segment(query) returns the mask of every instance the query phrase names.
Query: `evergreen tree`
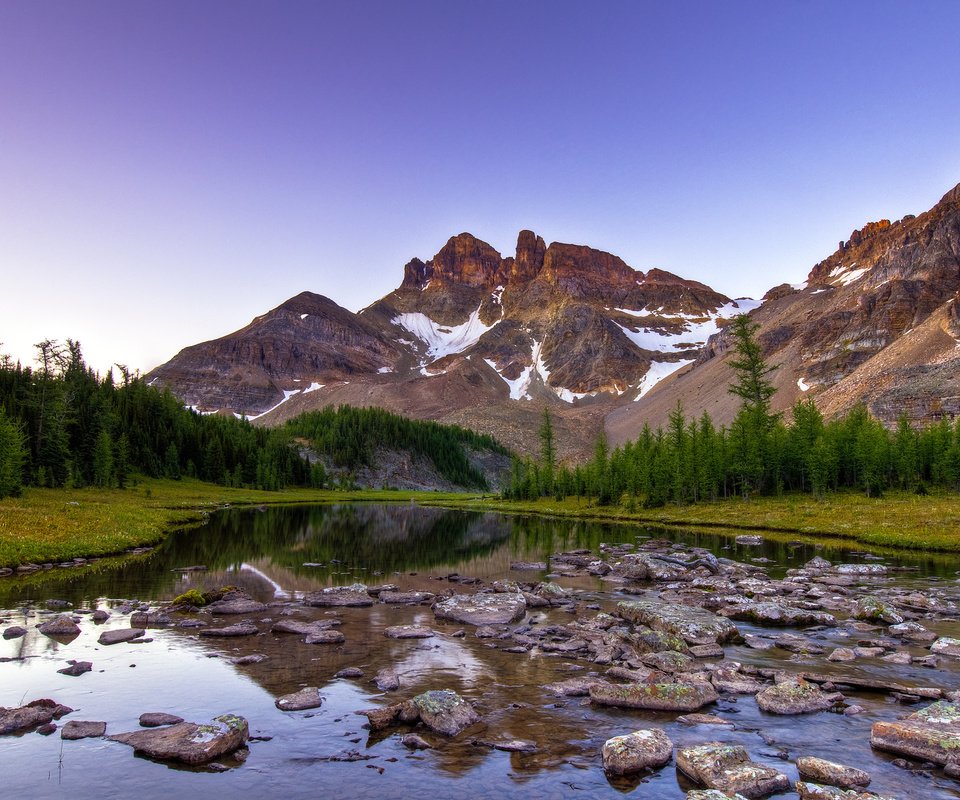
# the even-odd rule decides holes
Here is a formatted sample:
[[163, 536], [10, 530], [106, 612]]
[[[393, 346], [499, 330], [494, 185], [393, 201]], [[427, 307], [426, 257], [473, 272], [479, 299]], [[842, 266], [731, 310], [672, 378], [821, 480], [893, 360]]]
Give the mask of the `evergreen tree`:
[[540, 446], [541, 490], [542, 495], [552, 495], [554, 491], [554, 475], [556, 467], [556, 455], [553, 428], [549, 410], [544, 406], [542, 422], [539, 431]]
[[22, 489], [23, 467], [26, 457], [25, 437], [20, 427], [11, 420], [0, 405], [0, 498], [19, 495]]

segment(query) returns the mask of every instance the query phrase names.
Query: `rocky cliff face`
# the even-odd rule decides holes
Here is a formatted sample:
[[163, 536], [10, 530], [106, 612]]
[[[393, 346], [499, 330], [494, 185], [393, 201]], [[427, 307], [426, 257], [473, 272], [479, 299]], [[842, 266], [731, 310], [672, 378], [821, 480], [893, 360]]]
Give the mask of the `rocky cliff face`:
[[603, 425], [616, 443], [636, 436], [643, 424], [662, 425], [679, 399], [689, 417], [708, 410], [720, 424], [731, 421], [738, 403], [726, 390], [732, 377], [724, 325], [733, 315], [749, 312], [760, 325], [760, 339], [769, 362], [775, 364], [776, 408], [788, 409], [801, 396], [813, 396], [826, 414], [841, 413], [863, 400], [879, 418], [892, 422], [904, 411], [917, 420], [930, 420], [960, 409], [960, 298], [960, 190], [957, 186], [927, 213], [893, 222], [883, 220], [854, 231], [831, 256], [815, 266], [799, 288], [785, 284], [771, 289], [761, 303], [730, 299], [707, 286], [658, 269], [638, 272], [615, 255], [583, 245], [546, 242], [530, 230], [520, 231], [514, 255], [504, 256], [468, 232], [453, 237], [430, 259], [407, 262], [398, 289], [355, 315], [322, 296], [304, 292], [228, 336], [188, 348], [147, 376], [203, 411], [260, 416], [266, 425], [314, 407], [330, 404], [378, 405], [411, 416], [461, 424], [489, 432], [522, 451], [535, 451], [539, 415], [546, 404], [554, 415], [562, 455], [583, 455]]

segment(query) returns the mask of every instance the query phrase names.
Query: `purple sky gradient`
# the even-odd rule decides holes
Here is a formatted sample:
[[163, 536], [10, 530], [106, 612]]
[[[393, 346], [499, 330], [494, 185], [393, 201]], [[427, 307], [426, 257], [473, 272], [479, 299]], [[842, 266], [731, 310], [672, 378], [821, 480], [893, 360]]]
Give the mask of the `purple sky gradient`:
[[960, 3], [942, 2], [481, 2], [97, 2], [0, 2], [0, 351], [31, 362], [34, 343], [46, 337], [80, 339], [91, 364], [104, 371], [115, 360], [146, 371], [188, 344], [228, 333], [302, 289], [317, 291], [356, 311], [396, 287], [410, 257], [430, 258], [450, 236], [467, 229], [509, 255], [520, 228], [531, 227], [546, 239], [588, 244], [617, 254], [638, 270], [658, 267], [706, 282], [730, 296], [759, 295], [778, 282], [798, 282], [850, 232], [870, 220], [924, 211], [960, 180]]

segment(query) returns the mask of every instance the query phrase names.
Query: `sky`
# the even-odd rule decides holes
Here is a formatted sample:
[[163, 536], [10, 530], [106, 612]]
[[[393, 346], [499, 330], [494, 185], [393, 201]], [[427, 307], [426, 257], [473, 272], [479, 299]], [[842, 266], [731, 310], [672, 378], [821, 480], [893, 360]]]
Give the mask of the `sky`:
[[960, 2], [796, 1], [608, 2], [328, 2], [8, 0], [0, 8], [0, 351], [32, 364], [35, 343], [47, 338], [79, 340], [89, 364], [102, 372], [115, 362], [146, 372], [188, 345], [226, 334], [305, 289], [357, 310], [395, 289], [410, 257], [431, 258], [451, 235], [467, 230], [509, 256], [523, 227], [554, 241], [585, 244], [617, 254], [635, 269], [661, 268], [708, 284], [730, 296], [759, 296], [775, 284], [799, 281], [855, 229], [872, 220], [923, 212], [960, 181]]

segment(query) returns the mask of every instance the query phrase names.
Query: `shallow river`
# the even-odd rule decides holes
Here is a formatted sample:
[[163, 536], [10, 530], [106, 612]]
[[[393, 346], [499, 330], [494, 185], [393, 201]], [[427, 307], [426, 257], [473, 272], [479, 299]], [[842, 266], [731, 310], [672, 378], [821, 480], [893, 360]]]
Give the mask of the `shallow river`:
[[[541, 687], [551, 682], [605, 671], [603, 666], [552, 652], [506, 653], [510, 640], [478, 639], [469, 625], [462, 639], [448, 635], [465, 626], [435, 621], [429, 606], [375, 605], [369, 608], [307, 609], [307, 620], [340, 615], [345, 644], [305, 645], [298, 637], [271, 634], [269, 621], [307, 592], [336, 585], [392, 583], [404, 590], [472, 592], [477, 587], [447, 580], [450, 575], [537, 582], [548, 572], [510, 570], [511, 563], [546, 561], [555, 552], [666, 537], [712, 550], [717, 556], [763, 565], [774, 578], [818, 555], [835, 562], [869, 561], [912, 570], [891, 572], [882, 585], [934, 586], [960, 600], [956, 558], [924, 556], [878, 557], [788, 542], [739, 547], [732, 538], [692, 533], [399, 506], [341, 506], [218, 512], [202, 528], [178, 533], [144, 556], [99, 561], [87, 567], [49, 570], [23, 578], [0, 578], [0, 629], [22, 624], [28, 635], [0, 643], [0, 706], [12, 707], [46, 696], [77, 710], [65, 719], [105, 720], [108, 734], [136, 730], [141, 712], [165, 711], [199, 723], [226, 712], [246, 717], [253, 736], [245, 762], [226, 760], [226, 772], [179, 768], [135, 757], [129, 747], [102, 739], [70, 741], [34, 733], [0, 738], [1, 796], [21, 798], [318, 797], [540, 798], [605, 797], [683, 798], [690, 787], [672, 765], [638, 779], [606, 779], [599, 753], [605, 739], [651, 725], [662, 726], [677, 746], [717, 740], [743, 744], [754, 760], [777, 768], [796, 780], [795, 757], [812, 754], [864, 769], [874, 777], [869, 790], [901, 798], [960, 798], [960, 785], [937, 771], [912, 771], [893, 765], [894, 757], [870, 750], [870, 725], [879, 719], [895, 719], [915, 709], [898, 704], [887, 693], [843, 691], [866, 711], [852, 716], [824, 712], [789, 718], [765, 714], [750, 696], [724, 697], [702, 710], [734, 721], [735, 728], [679, 724], [673, 714], [594, 707], [582, 698], [558, 698]], [[154, 605], [192, 588], [204, 589], [235, 585], [274, 608], [253, 617], [262, 633], [230, 641], [200, 638], [194, 629], [150, 629], [148, 642], [101, 646], [96, 640], [104, 629], [130, 627], [121, 606], [134, 600]], [[429, 736], [436, 748], [412, 752], [399, 743], [404, 727], [372, 734], [354, 712], [443, 688], [454, 689], [477, 705], [484, 722], [453, 741]], [[742, 663], [878, 678], [911, 685], [955, 689], [960, 687], [958, 660], [946, 658], [934, 669], [861, 658], [854, 664], [832, 665], [826, 657], [727, 645], [725, 657]], [[112, 611], [102, 626], [82, 615], [80, 636], [65, 645], [41, 634], [34, 627], [48, 615], [49, 600], [67, 601], [75, 609]], [[555, 580], [576, 594], [578, 613], [610, 612], [625, 596], [615, 584], [590, 576]], [[305, 686], [320, 686], [325, 704], [315, 711], [290, 713], [276, 709], [275, 698]], [[430, 640], [392, 640], [382, 634], [385, 627], [413, 623], [428, 625], [439, 634]], [[829, 653], [834, 646], [851, 645], [851, 630], [842, 626], [810, 634]], [[528, 622], [565, 625], [575, 618], [567, 609], [528, 610]], [[394, 666], [402, 687], [386, 696], [370, 682], [379, 669]], [[514, 738], [536, 742], [534, 753], [504, 753], [485, 744]], [[57, 673], [71, 659], [93, 661], [93, 671], [74, 678]], [[943, 635], [960, 635], [957, 621], [924, 619], [922, 624]], [[239, 667], [228, 659], [256, 652], [267, 659]], [[362, 668], [362, 679], [333, 679], [345, 666]], [[740, 622], [740, 631], [770, 633]], [[202, 564], [206, 571], [182, 571]]]

